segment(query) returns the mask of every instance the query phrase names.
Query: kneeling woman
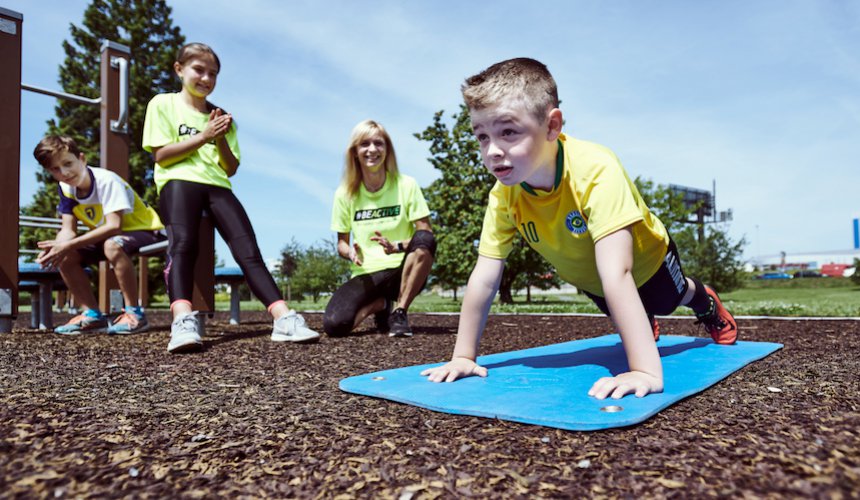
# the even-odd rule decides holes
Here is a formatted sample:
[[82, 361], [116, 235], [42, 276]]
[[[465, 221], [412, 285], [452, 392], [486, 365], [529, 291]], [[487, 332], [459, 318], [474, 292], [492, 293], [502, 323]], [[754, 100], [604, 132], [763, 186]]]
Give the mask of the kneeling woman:
[[378, 329], [398, 337], [413, 335], [406, 316], [409, 306], [425, 284], [435, 255], [436, 244], [429, 221], [430, 212], [420, 188], [414, 178], [399, 173], [391, 138], [381, 125], [367, 119], [355, 126], [346, 153], [343, 179], [334, 197], [331, 229], [338, 234], [338, 254], [352, 263], [352, 278], [336, 291], [329, 302], [324, 315], [324, 331], [331, 336], [347, 335], [369, 315], [374, 314]]

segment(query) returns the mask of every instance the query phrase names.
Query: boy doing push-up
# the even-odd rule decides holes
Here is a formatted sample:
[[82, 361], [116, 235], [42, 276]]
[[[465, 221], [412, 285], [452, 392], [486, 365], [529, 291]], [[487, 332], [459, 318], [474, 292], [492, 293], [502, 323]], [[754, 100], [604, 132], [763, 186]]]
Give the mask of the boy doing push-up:
[[738, 331], [732, 315], [723, 307], [716, 293], [698, 280], [684, 276], [676, 248], [661, 221], [651, 213], [614, 153], [605, 147], [562, 134], [562, 118], [555, 81], [544, 64], [531, 59], [520, 58], [500, 62], [467, 79], [461, 89], [486, 168], [498, 179], [489, 196], [480, 242], [479, 255], [465, 292], [452, 360], [445, 365], [421, 372], [434, 382], [451, 381], [470, 375], [487, 376], [487, 369], [475, 363], [479, 341], [516, 232], [555, 267], [561, 277], [581, 289], [613, 320], [621, 336], [630, 371], [595, 381], [588, 394], [597, 398], [620, 398], [633, 392], [637, 397], [663, 391], [662, 365], [655, 341], [658, 335], [655, 315], [669, 314], [680, 305], [689, 306], [717, 344], [734, 344]]

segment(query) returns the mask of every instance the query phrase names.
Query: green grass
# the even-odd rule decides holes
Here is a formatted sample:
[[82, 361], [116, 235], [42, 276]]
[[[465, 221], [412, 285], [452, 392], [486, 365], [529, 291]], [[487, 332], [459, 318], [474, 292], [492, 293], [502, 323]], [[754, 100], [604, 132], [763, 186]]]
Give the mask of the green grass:
[[763, 280], [751, 281], [747, 287], [721, 296], [725, 305], [733, 314], [744, 315], [793, 316], [840, 317], [860, 317], [860, 288], [847, 279], [841, 278], [807, 278], [788, 280]]
[[[721, 295], [723, 302], [732, 313], [738, 315], [840, 317], [860, 317], [860, 287], [845, 278], [805, 278], [789, 280], [750, 280], [743, 289]], [[599, 313], [598, 309], [584, 295], [556, 294], [552, 295], [533, 295], [531, 304], [525, 301], [525, 295], [514, 296], [514, 305], [503, 305], [495, 301], [490, 312], [497, 313]], [[455, 301], [448, 297], [442, 297], [429, 293], [424, 293], [417, 298], [409, 310], [413, 312], [460, 312], [462, 297]], [[323, 311], [328, 301], [327, 295], [315, 303], [310, 299], [290, 301], [291, 307], [301, 311]], [[216, 309], [220, 311], [229, 310], [229, 294], [219, 292], [216, 296]], [[264, 311], [264, 306], [256, 300], [241, 301], [242, 311]], [[166, 296], [155, 297], [150, 309], [167, 309]], [[682, 307], [675, 314], [689, 315], [691, 311]], [[21, 311], [28, 311], [30, 306], [22, 306]]]

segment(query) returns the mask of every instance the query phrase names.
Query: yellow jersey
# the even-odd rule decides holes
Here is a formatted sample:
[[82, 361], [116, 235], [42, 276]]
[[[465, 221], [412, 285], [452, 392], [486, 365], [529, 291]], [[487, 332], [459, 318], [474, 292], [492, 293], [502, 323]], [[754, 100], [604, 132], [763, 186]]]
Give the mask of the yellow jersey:
[[642, 286], [659, 268], [668, 249], [669, 236], [662, 222], [652, 214], [615, 154], [604, 146], [568, 137], [560, 134], [555, 186], [551, 192], [535, 190], [525, 183], [509, 187], [498, 181], [491, 190], [483, 224], [478, 254], [491, 258], [504, 259], [511, 253], [515, 233], [519, 232], [528, 244], [554, 266], [562, 279], [594, 295], [604, 297], [595, 257], [595, 243], [605, 236], [630, 226], [633, 237], [633, 276], [637, 287]]

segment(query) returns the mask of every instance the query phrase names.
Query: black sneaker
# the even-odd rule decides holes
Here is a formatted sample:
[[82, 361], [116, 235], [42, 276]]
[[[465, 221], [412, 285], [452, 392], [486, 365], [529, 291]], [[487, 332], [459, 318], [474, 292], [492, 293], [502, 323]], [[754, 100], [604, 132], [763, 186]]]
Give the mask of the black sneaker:
[[389, 333], [390, 329], [389, 319], [391, 314], [391, 309], [392, 303], [389, 299], [385, 299], [385, 304], [384, 309], [374, 314], [374, 319], [377, 329], [379, 333]]
[[389, 337], [410, 337], [413, 335], [408, 322], [406, 311], [402, 308], [398, 308], [391, 312], [389, 320], [390, 328]]

